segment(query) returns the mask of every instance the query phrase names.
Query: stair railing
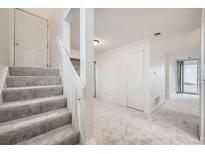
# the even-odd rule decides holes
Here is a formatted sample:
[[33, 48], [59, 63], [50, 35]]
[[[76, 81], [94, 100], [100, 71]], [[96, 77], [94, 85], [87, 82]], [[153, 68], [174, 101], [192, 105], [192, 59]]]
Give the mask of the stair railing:
[[[60, 52], [61, 58], [61, 69], [63, 81], [64, 90], [64, 94], [67, 98], [68, 102], [68, 107], [72, 113], [72, 124], [80, 130], [81, 136], [81, 144], [96, 144], [94, 136], [94, 101], [93, 97], [94, 91], [94, 78], [93, 74], [94, 74], [93, 70], [94, 52], [93, 42], [94, 34], [94, 8], [80, 8], [80, 75], [79, 77], [70, 59], [69, 53], [66, 49], [70, 50], [67, 43], [70, 41], [67, 37], [63, 38], [63, 42], [57, 37], [57, 44]], [[69, 28], [69, 11], [64, 19], [65, 24], [68, 23]], [[67, 35], [67, 32], [64, 33]]]
[[79, 129], [79, 130], [81, 133], [81, 139], [84, 144], [84, 141], [85, 143], [82, 128], [83, 130], [83, 122], [81, 118], [82, 117], [81, 115], [82, 111], [80, 111], [81, 107], [80, 108], [81, 103], [83, 103], [85, 99], [85, 87], [81, 81], [80, 77], [76, 71], [64, 46], [62, 42], [58, 37], [57, 39], [57, 44], [60, 52], [61, 58], [61, 73], [63, 81], [64, 90], [64, 94], [67, 98], [67, 104], [72, 113], [72, 123], [75, 128]]

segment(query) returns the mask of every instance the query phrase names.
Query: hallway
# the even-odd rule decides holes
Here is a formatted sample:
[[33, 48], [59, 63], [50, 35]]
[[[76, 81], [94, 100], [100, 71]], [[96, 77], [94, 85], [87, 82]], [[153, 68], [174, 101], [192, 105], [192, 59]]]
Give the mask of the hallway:
[[180, 94], [172, 97], [169, 101], [156, 111], [148, 116], [142, 112], [132, 109], [110, 103], [102, 100], [96, 99], [95, 102], [95, 136], [97, 144], [200, 144], [200, 141], [198, 140], [198, 136], [199, 110], [198, 96], [194, 95]]

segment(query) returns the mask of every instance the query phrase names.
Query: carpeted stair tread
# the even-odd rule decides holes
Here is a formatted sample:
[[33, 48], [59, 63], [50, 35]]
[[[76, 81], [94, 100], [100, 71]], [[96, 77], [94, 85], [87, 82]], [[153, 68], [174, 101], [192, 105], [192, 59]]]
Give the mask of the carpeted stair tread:
[[16, 144], [22, 142], [31, 138], [47, 132], [68, 124], [71, 123], [71, 113], [65, 108], [66, 109], [61, 109], [44, 113], [19, 119], [6, 122], [0, 124], [0, 144]]
[[48, 86], [41, 86], [23, 87], [19, 87], [7, 88], [2, 91], [3, 102], [8, 102], [22, 100], [32, 99], [44, 97], [54, 96], [58, 95], [62, 95], [63, 93], [63, 86], [61, 85], [50, 85]]
[[56, 85], [60, 85], [61, 83], [61, 77], [59, 76], [7, 76], [6, 81], [6, 86], [9, 87], [22, 87], [35, 86], [39, 86]]
[[72, 124], [68, 124], [68, 125], [63, 126], [51, 131], [46, 133], [32, 138], [21, 143], [19, 144], [26, 145], [60, 145], [64, 144], [68, 145], [78, 144], [80, 139], [80, 132], [73, 128]]
[[4, 103], [0, 106], [0, 122], [4, 122], [10, 120], [12, 120], [24, 117], [42, 113], [58, 109], [63, 108], [67, 106], [67, 100], [65, 96], [61, 95], [57, 96], [56, 96], [40, 98], [28, 100], [24, 100], [12, 102]]
[[61, 85], [61, 78], [59, 69], [36, 68], [26, 67], [9, 67], [8, 71], [8, 75], [6, 78], [5, 89], [2, 90], [2, 98], [3, 102], [0, 107], [0, 145], [25, 144], [52, 144], [50, 145], [59, 144], [79, 144], [80, 140], [80, 132], [72, 126], [72, 116], [71, 112], [67, 108], [67, 98], [63, 94], [63, 85]]
[[59, 76], [59, 69], [55, 69], [41, 68], [24, 67], [9, 67], [9, 75], [14, 76]]

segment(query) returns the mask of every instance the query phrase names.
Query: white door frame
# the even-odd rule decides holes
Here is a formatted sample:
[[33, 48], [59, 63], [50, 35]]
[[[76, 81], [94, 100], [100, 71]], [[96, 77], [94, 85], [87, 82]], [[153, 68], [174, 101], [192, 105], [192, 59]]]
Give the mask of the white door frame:
[[[48, 19], [45, 18], [35, 14], [26, 10], [18, 8], [14, 8], [12, 13], [13, 15], [12, 14], [13, 18], [13, 25], [11, 22], [12, 26], [10, 26], [10, 30], [14, 32], [12, 33], [10, 33], [10, 42], [13, 42], [11, 46], [12, 49], [10, 50], [11, 58], [12, 59], [14, 60], [10, 60], [10, 65], [14, 66], [16, 65], [15, 58], [15, 25], [16, 21], [15, 16], [16, 10], [21, 11], [28, 14], [32, 15], [46, 21], [47, 23], [47, 69], [50, 65], [50, 61], [49, 60], [50, 56], [49, 45], [49, 24]], [[12, 51], [13, 48], [13, 53]]]

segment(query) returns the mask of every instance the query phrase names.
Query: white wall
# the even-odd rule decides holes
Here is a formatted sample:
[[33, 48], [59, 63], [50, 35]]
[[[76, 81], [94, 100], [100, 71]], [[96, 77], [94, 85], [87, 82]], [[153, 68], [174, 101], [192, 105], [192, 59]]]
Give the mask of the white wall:
[[[127, 72], [126, 65], [126, 56], [130, 51], [137, 50], [141, 48], [147, 48], [147, 53], [146, 57], [148, 62], [146, 64], [148, 73], [146, 81], [148, 94], [145, 94], [146, 111], [151, 112], [161, 105], [170, 95], [176, 92], [176, 76], [176, 61], [177, 59], [190, 57], [195, 58], [200, 58], [200, 31], [201, 30], [197, 29], [177, 36], [169, 37], [162, 37], [164, 36], [158, 38], [154, 37], [147, 41], [139, 41], [139, 42], [115, 49], [107, 51], [95, 53], [96, 64], [97, 72], [97, 97], [108, 101], [126, 106], [127, 104], [127, 89], [126, 76]], [[155, 102], [155, 98], [160, 97], [160, 101], [157, 105]]]
[[171, 95], [176, 94], [177, 90], [177, 65], [176, 60], [178, 59], [176, 55], [176, 57], [174, 56], [169, 55], [171, 54], [167, 54], [166, 57], [167, 58], [166, 61], [167, 59], [166, 64], [166, 72], [165, 74], [166, 78], [165, 91], [166, 99], [169, 99]]
[[76, 49], [71, 49], [70, 53], [70, 57], [73, 58], [80, 59], [80, 51]]
[[176, 94], [177, 90], [177, 66], [176, 62], [177, 58], [173, 57], [169, 57], [169, 62], [168, 66], [169, 64], [168, 68], [169, 66], [169, 70], [168, 74], [169, 73], [167, 77], [169, 78], [168, 87], [169, 85], [168, 89], [169, 87], [168, 99], [171, 95]]
[[[145, 49], [145, 90], [144, 94], [145, 112], [149, 113], [156, 109], [160, 104], [164, 102], [165, 96], [165, 52], [161, 49], [159, 45], [160, 41], [155, 39], [151, 39], [149, 40], [143, 40], [136, 43], [132, 44], [108, 51], [101, 52], [95, 53], [97, 73], [97, 97], [108, 101], [122, 105], [127, 106], [127, 56], [129, 52], [141, 50]], [[155, 104], [155, 98], [159, 96], [161, 101], [157, 104]]]
[[58, 48], [56, 44], [56, 37], [60, 37], [59, 38], [64, 44], [64, 46], [69, 53], [69, 47], [70, 49], [69, 34], [69, 26], [68, 24], [64, 22], [64, 19], [67, 14], [67, 12], [71, 9], [51, 9], [50, 12], [50, 66], [53, 67], [59, 67], [60, 65], [60, 56], [58, 50]]
[[[150, 41], [150, 101], [149, 110], [150, 112], [153, 111], [163, 103], [164, 103], [165, 97], [165, 57], [165, 51], [161, 49], [161, 39], [159, 38], [151, 38]], [[160, 97], [160, 102], [155, 102], [155, 98]]]
[[167, 54], [168, 60], [167, 66], [169, 70], [166, 75], [166, 77], [168, 81], [166, 91], [167, 98], [176, 93], [177, 89], [177, 66], [176, 61], [180, 59], [187, 59], [187, 57], [196, 58], [200, 58], [200, 50], [201, 52], [200, 45], [200, 29], [196, 29], [192, 31], [187, 33], [170, 38], [164, 41], [165, 46], [163, 47]]
[[0, 12], [0, 64], [5, 65], [5, 66], [9, 65], [9, 9], [2, 9], [1, 7]]
[[[165, 94], [163, 94], [161, 92], [161, 96], [166, 96], [167, 100], [172, 94], [176, 93], [177, 87], [177, 71], [176, 60], [181, 59], [187, 59], [187, 57], [198, 58], [200, 58], [200, 30], [199, 28], [179, 35], [173, 36], [165, 37], [164, 38], [163, 33], [161, 37], [153, 37], [150, 42], [151, 47], [150, 48], [150, 60], [152, 73], [155, 71], [152, 69], [156, 69], [159, 65], [161, 62], [161, 72], [165, 71], [165, 79], [160, 79], [162, 80], [161, 85], [165, 84], [164, 85], [165, 90], [161, 90], [165, 92]], [[152, 95], [153, 93], [152, 99], [153, 97], [159, 95], [159, 91], [157, 95], [156, 93], [158, 92], [153, 90]], [[158, 76], [158, 81], [154, 81], [153, 83], [159, 85], [159, 81], [160, 77]], [[152, 79], [157, 80], [153, 75]]]
[[[132, 44], [108, 51], [103, 52], [95, 53], [97, 80], [96, 78], [97, 83], [96, 88], [97, 93], [97, 97], [108, 101], [122, 105], [127, 106], [127, 57], [128, 53], [135, 51], [144, 50], [145, 52], [145, 77], [148, 78], [144, 80], [148, 81], [149, 75], [149, 40], [143, 40]], [[148, 100], [149, 102], [149, 97], [147, 93], [145, 92], [145, 104]], [[145, 87], [148, 87], [149, 82], [145, 82]], [[147, 106], [146, 105], [145, 110], [147, 110]], [[147, 91], [149, 93], [146, 88], [145, 91]]]

